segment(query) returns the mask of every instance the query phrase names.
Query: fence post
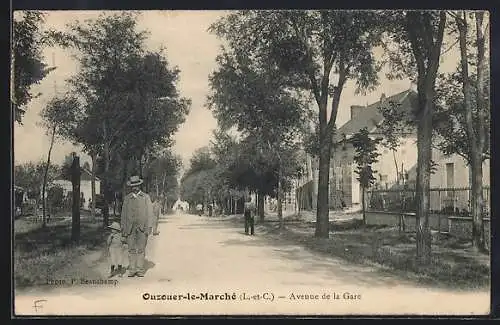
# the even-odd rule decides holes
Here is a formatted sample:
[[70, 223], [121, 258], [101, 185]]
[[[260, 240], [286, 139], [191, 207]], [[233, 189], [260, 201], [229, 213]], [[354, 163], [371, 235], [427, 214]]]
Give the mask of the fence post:
[[403, 222], [404, 206], [404, 195], [405, 197], [404, 189], [399, 192], [399, 193], [401, 205], [399, 206], [401, 207], [400, 209], [399, 224], [398, 226], [399, 230], [399, 234], [401, 235], [402, 230], [403, 226]]

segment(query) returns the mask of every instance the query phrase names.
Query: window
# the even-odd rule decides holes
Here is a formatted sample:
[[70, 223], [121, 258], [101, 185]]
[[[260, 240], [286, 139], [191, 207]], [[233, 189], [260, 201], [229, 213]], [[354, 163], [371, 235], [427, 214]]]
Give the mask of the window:
[[449, 188], [453, 188], [454, 186], [454, 163], [447, 163], [446, 166], [446, 187]]

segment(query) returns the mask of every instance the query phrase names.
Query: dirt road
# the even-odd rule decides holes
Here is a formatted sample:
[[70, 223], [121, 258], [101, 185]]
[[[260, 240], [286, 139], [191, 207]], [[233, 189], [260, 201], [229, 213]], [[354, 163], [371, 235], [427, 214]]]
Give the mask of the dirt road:
[[[489, 292], [455, 292], [422, 287], [386, 276], [368, 267], [353, 266], [339, 259], [320, 257], [296, 245], [272, 244], [257, 234], [253, 237], [243, 235], [242, 230], [227, 222], [184, 214], [171, 215], [160, 224], [160, 236], [151, 237], [147, 251], [148, 269], [145, 278], [112, 278], [118, 281], [105, 284], [92, 284], [92, 280], [106, 279], [107, 266], [102, 263], [95, 266], [101, 279], [74, 279], [50, 279], [53, 283], [43, 290], [15, 294], [15, 312], [19, 315], [201, 315], [256, 314], [320, 314], [341, 315], [345, 314], [364, 315], [382, 314], [459, 315], [485, 314], [489, 312], [490, 297]], [[71, 287], [59, 287], [56, 281], [74, 282]]]

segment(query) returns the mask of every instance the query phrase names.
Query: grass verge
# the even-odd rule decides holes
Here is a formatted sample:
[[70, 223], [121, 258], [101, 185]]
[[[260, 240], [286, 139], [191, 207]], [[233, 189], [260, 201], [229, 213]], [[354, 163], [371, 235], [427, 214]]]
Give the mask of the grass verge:
[[23, 289], [34, 286], [46, 285], [49, 279], [63, 279], [83, 274], [90, 271], [81, 268], [82, 257], [94, 251], [102, 250], [105, 240], [106, 232], [102, 227], [102, 222], [81, 219], [80, 240], [78, 244], [71, 243], [71, 220], [66, 220], [47, 225], [45, 228], [37, 227], [23, 226], [21, 220], [15, 227], [14, 252], [14, 278], [16, 289]]

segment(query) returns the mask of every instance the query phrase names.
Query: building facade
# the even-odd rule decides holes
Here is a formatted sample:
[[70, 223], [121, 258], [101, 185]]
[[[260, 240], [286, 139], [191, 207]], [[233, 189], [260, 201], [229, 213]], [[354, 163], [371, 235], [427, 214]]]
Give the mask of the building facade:
[[[87, 207], [89, 201], [92, 197], [91, 174], [89, 170], [85, 168], [81, 168], [80, 183], [80, 191], [82, 196], [85, 201], [85, 207]], [[62, 187], [64, 192], [64, 196], [65, 196], [72, 192], [72, 185], [71, 181], [59, 178], [53, 181], [51, 185], [58, 185]], [[98, 194], [100, 193], [100, 179], [96, 176], [95, 183], [95, 193]]]
[[[382, 137], [379, 127], [384, 120], [379, 108], [390, 103], [398, 105], [398, 109], [408, 112], [415, 110], [417, 103], [417, 93], [410, 89], [389, 97], [382, 95], [378, 102], [365, 106], [351, 106], [351, 119], [337, 130], [334, 139], [335, 147], [332, 155], [330, 173], [329, 201], [330, 209], [336, 209], [346, 207], [361, 207], [361, 187], [357, 177], [354, 159], [355, 150], [350, 140], [352, 136], [364, 128], [368, 129], [372, 137]], [[409, 130], [400, 136], [400, 146], [394, 150], [390, 150], [382, 144], [378, 145], [379, 160], [372, 166], [376, 173], [376, 187], [389, 189], [403, 179], [410, 184], [416, 182], [417, 142], [417, 137], [414, 131]], [[431, 188], [468, 188], [470, 184], [469, 169], [463, 158], [458, 155], [446, 156], [437, 149], [433, 149], [432, 158], [436, 165], [430, 181]], [[298, 182], [297, 197], [301, 209], [315, 209], [317, 194], [318, 170], [318, 163], [314, 158], [308, 157], [305, 168], [307, 172]], [[483, 184], [487, 187], [490, 183], [489, 159], [483, 165]]]

